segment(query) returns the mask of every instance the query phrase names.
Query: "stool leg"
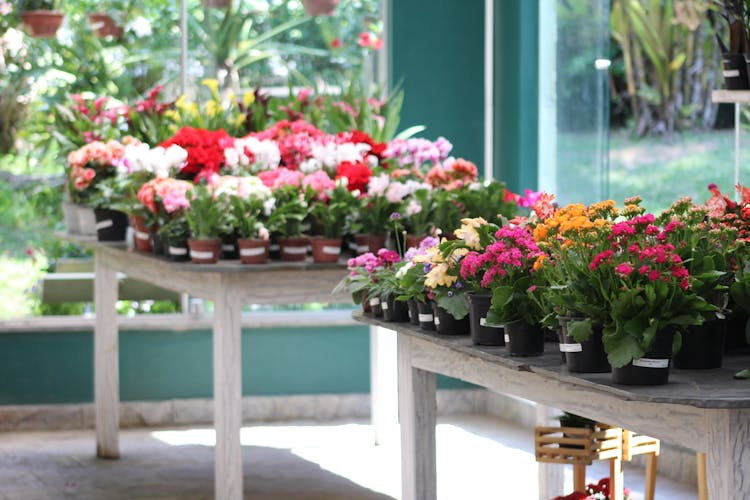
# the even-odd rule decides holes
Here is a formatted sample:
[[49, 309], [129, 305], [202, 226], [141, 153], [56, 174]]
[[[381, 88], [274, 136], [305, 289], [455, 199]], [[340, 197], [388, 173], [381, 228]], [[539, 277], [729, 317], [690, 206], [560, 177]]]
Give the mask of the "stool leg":
[[696, 454], [697, 464], [698, 495], [699, 500], [708, 500], [707, 476], [706, 475], [706, 454], [702, 452], [699, 452]]
[[621, 459], [610, 459], [610, 500], [623, 500], [624, 498], [623, 494], [624, 478]]
[[654, 453], [649, 453], [646, 458], [646, 467], [644, 500], [655, 500], [656, 473], [658, 456]]
[[586, 484], [585, 485], [586, 477], [586, 466], [581, 464], [573, 464], [573, 473], [574, 491], [581, 492], [585, 492]]

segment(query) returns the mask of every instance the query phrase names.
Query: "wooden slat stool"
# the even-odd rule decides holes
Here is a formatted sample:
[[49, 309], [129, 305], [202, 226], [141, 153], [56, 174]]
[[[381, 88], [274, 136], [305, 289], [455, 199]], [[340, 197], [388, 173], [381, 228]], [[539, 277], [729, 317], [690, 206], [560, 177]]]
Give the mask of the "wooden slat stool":
[[659, 453], [659, 440], [597, 422], [594, 430], [574, 427], [535, 427], [535, 450], [536, 460], [540, 462], [567, 464], [573, 465], [574, 491], [585, 491], [586, 466], [591, 464], [594, 460], [610, 460], [610, 499], [615, 500], [622, 500], [624, 484], [622, 460], [631, 460], [634, 455], [647, 454], [644, 500], [654, 500], [655, 490], [657, 457]]

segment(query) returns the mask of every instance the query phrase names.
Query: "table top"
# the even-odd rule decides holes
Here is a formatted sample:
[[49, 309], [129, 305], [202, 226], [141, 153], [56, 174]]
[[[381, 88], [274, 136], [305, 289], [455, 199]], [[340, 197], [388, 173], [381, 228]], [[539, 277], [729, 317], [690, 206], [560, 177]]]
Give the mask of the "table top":
[[355, 312], [352, 317], [357, 321], [397, 331], [400, 334], [407, 335], [440, 345], [474, 358], [515, 371], [533, 373], [555, 380], [575, 385], [583, 389], [606, 393], [626, 400], [687, 405], [702, 408], [750, 408], [750, 381], [732, 379], [735, 372], [750, 367], [750, 355], [742, 354], [725, 356], [722, 368], [713, 370], [683, 370], [670, 368], [669, 384], [658, 386], [629, 386], [613, 384], [610, 373], [586, 374], [570, 372], [562, 362], [558, 343], [545, 343], [545, 355], [532, 357], [511, 357], [504, 347], [474, 346], [469, 335], [439, 335], [434, 332], [428, 332], [408, 323], [386, 322], [361, 312]]

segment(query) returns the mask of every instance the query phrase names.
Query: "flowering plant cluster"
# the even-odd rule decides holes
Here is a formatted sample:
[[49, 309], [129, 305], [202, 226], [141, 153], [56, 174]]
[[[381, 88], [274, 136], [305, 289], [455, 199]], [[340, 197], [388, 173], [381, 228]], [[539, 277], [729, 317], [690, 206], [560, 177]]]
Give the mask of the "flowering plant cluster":
[[[610, 500], [610, 478], [602, 478], [596, 483], [591, 483], [587, 485], [584, 492], [574, 492], [568, 495], [555, 497], [553, 500]], [[628, 488], [624, 488], [623, 496], [624, 500], [628, 500], [630, 497], [630, 491]]]
[[395, 276], [394, 266], [402, 261], [397, 252], [383, 248], [376, 253], [368, 252], [354, 258], [348, 260], [347, 264], [348, 270], [348, 275], [341, 280], [334, 290], [334, 294], [346, 290], [350, 293], [355, 304], [361, 304], [374, 289], [379, 280], [383, 278], [386, 270], [394, 270], [393, 276]]
[[100, 141], [94, 141], [72, 152], [68, 156], [67, 189], [71, 200], [77, 203], [84, 203], [96, 193], [97, 187], [102, 181], [115, 175], [117, 167], [124, 155], [125, 146], [118, 141], [110, 140], [105, 143]]

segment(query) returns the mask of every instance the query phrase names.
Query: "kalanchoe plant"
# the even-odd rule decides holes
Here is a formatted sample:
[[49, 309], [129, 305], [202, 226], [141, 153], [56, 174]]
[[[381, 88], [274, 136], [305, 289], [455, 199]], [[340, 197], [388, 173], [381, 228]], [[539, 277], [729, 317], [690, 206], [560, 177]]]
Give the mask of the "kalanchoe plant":
[[471, 183], [461, 189], [458, 195], [459, 202], [464, 206], [465, 213], [471, 217], [480, 217], [499, 225], [503, 224], [503, 219], [510, 220], [518, 214], [518, 206], [514, 195], [506, 188], [505, 184], [496, 180], [491, 180], [480, 183]]
[[183, 217], [185, 211], [190, 205], [190, 193], [194, 187], [191, 182], [169, 178], [158, 177], [143, 184], [138, 192], [137, 197], [145, 209], [141, 214], [145, 216], [147, 225], [161, 227], [173, 219]]
[[123, 145], [117, 141], [111, 140], [106, 143], [96, 141], [88, 144], [68, 154], [67, 191], [72, 202], [79, 203], [88, 203], [90, 199], [96, 206], [100, 202], [95, 199], [91, 200], [93, 196], [98, 194], [97, 187], [103, 180], [115, 176], [117, 166], [121, 162], [125, 149]]
[[215, 196], [212, 188], [206, 184], [200, 183], [194, 187], [189, 197], [190, 205], [185, 214], [190, 230], [192, 238], [197, 240], [218, 238], [230, 232], [229, 210], [228, 196]]

